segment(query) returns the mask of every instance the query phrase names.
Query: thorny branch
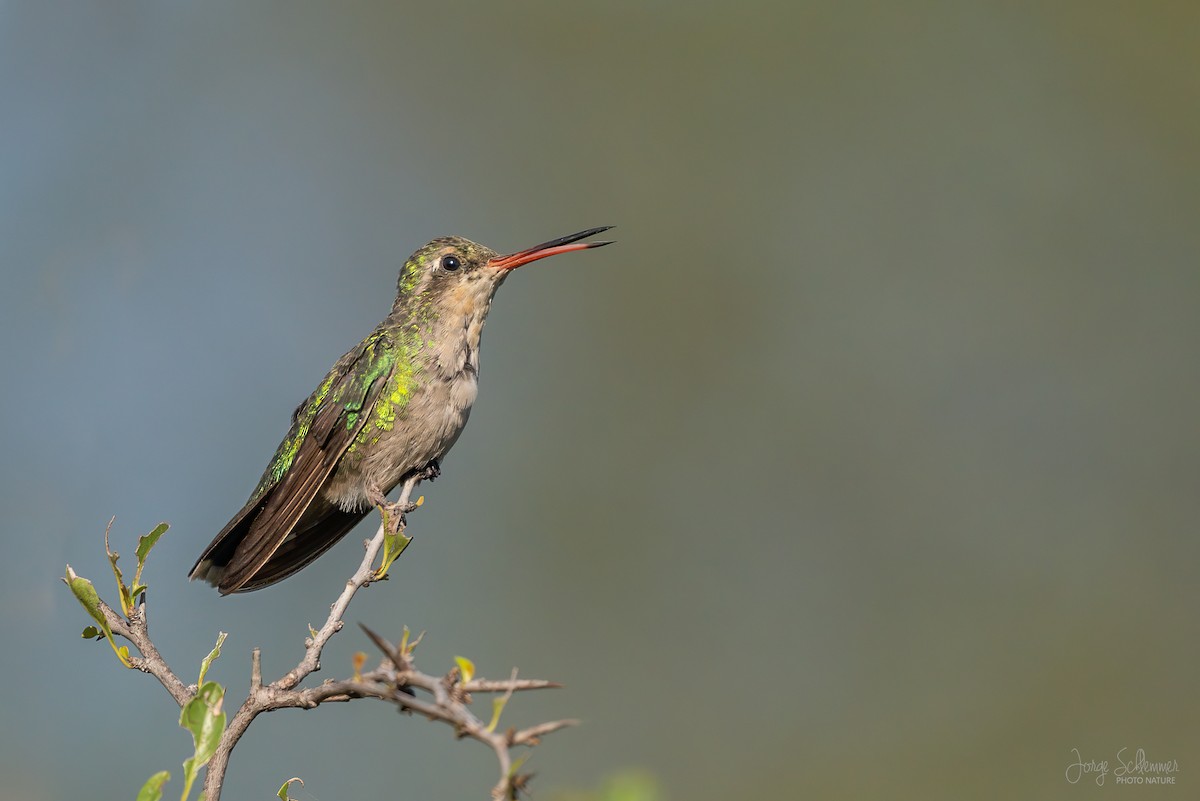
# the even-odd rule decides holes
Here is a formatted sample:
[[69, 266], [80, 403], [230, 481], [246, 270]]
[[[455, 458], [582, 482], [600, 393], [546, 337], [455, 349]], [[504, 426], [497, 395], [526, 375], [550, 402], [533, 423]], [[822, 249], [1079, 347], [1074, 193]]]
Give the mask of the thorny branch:
[[[362, 627], [384, 656], [377, 668], [345, 680], [327, 680], [316, 687], [299, 687], [302, 681], [320, 668], [321, 654], [328, 641], [344, 627], [343, 616], [356, 593], [376, 579], [374, 562], [384, 542], [386, 529], [382, 523], [373, 538], [366, 542], [364, 558], [338, 598], [323, 626], [305, 641], [305, 654], [296, 666], [274, 682], [262, 683], [260, 649], [252, 651], [250, 694], [231, 718], [207, 767], [202, 796], [209, 801], [219, 801], [231, 752], [254, 719], [264, 712], [290, 708], [312, 709], [323, 703], [375, 697], [395, 704], [400, 710], [450, 725], [458, 736], [476, 740], [490, 747], [498, 759], [500, 779], [490, 792], [494, 801], [517, 798], [531, 776], [518, 774], [511, 750], [518, 746], [535, 747], [545, 735], [579, 722], [574, 720], [551, 721], [522, 729], [495, 730], [499, 711], [515, 691], [556, 688], [562, 685], [544, 680], [518, 679], [515, 668], [509, 680], [463, 679], [457, 667], [442, 677], [417, 671], [411, 655], [416, 644], [393, 645], [368, 628]], [[155, 676], [181, 708], [197, 694], [197, 684], [185, 685], [157, 651], [149, 635], [144, 594], [127, 619], [100, 599], [99, 606], [114, 635], [130, 641], [141, 655], [129, 657], [132, 667]], [[471, 711], [472, 693], [494, 693], [505, 692], [491, 721], [486, 723]], [[394, 509], [406, 508], [418, 478], [407, 479]], [[416, 690], [428, 694], [428, 699], [416, 696]]]

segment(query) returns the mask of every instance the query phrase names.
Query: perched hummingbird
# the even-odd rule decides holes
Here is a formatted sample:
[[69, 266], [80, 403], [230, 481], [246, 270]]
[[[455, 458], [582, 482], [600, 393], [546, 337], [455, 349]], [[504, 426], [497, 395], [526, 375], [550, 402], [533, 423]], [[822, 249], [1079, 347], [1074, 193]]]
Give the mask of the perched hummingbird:
[[415, 252], [401, 270], [392, 311], [365, 340], [341, 357], [314, 392], [294, 411], [290, 428], [246, 504], [225, 526], [199, 557], [189, 576], [210, 582], [223, 594], [257, 590], [283, 580], [312, 562], [338, 541], [374, 507], [387, 505], [386, 494], [409, 477], [436, 477], [440, 460], [460, 436], [476, 397], [481, 334], [492, 299], [512, 269], [549, 256], [606, 245], [611, 242], [579, 242], [612, 226], [592, 228], [505, 256], [461, 237], [437, 238]]

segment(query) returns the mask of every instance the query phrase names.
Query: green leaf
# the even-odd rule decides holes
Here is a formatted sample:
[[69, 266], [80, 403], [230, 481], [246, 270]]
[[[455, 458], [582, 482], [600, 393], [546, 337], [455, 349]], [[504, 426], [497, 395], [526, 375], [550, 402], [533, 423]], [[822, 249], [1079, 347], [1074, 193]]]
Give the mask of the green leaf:
[[103, 632], [96, 627], [92, 626], [87, 626], [82, 633], [82, 637], [86, 639], [102, 639], [104, 636]]
[[187, 801], [192, 786], [196, 778], [199, 767], [196, 763], [195, 757], [190, 757], [183, 762], [184, 780], [183, 794], [181, 796], [181, 801]]
[[476, 669], [473, 661], [468, 658], [460, 656], [455, 656], [455, 660], [459, 668], [463, 683], [470, 682], [474, 677]]
[[205, 675], [212, 662], [221, 655], [221, 647], [227, 635], [225, 632], [219, 632], [215, 646], [203, 660], [199, 674], [198, 685], [203, 685], [204, 681]]
[[147, 588], [140, 584], [140, 577], [146, 561], [151, 550], [164, 533], [168, 530], [169, 526], [166, 522], [162, 522], [147, 534], [140, 537], [135, 553], [137, 560], [137, 566], [134, 579], [134, 590], [132, 594], [135, 599]]
[[389, 532], [384, 534], [384, 544], [380, 567], [376, 571], [376, 580], [385, 578], [392, 563], [399, 557], [412, 541], [412, 539], [399, 532], [393, 534]]
[[606, 782], [600, 797], [606, 801], [662, 801], [663, 796], [658, 783], [652, 775], [639, 771], [625, 771], [612, 777]]
[[88, 580], [77, 575], [69, 565], [67, 565], [65, 580], [75, 596], [84, 607], [88, 613], [99, 625], [101, 630], [109, 633], [110, 627], [100, 608], [100, 601], [92, 583]]
[[130, 661], [127, 647], [123, 646], [118, 647], [113, 637], [110, 626], [100, 607], [100, 599], [92, 583], [88, 580], [77, 575], [68, 564], [64, 579], [77, 599], [89, 614], [99, 625], [99, 631], [103, 632], [120, 661], [127, 667], [132, 667]]
[[494, 732], [499, 722], [503, 710], [508, 700], [508, 695], [493, 698], [493, 714], [490, 722], [486, 729], [489, 733]]
[[133, 608], [133, 595], [123, 581], [123, 575], [117, 564], [119, 554], [111, 550], [109, 543], [109, 536], [112, 524], [115, 520], [115, 516], [109, 522], [104, 535], [106, 553], [115, 577], [119, 592], [119, 597], [123, 614], [128, 617]]
[[180, 726], [192, 733], [194, 744], [194, 755], [183, 762], [184, 774], [184, 787], [182, 799], [186, 801], [193, 783], [200, 768], [207, 764], [215, 752], [226, 727], [226, 715], [222, 708], [225, 689], [215, 682], [208, 682], [201, 685], [195, 696], [181, 709]]
[[149, 533], [140, 537], [136, 551], [136, 556], [140, 564], [144, 564], [151, 550], [164, 533], [169, 529], [169, 524], [165, 522], [161, 522]]
[[181, 712], [180, 725], [192, 733], [196, 748], [195, 755], [200, 765], [206, 764], [215, 751], [220, 737], [224, 730], [226, 717], [222, 708], [225, 689], [216, 682], [209, 681], [202, 685], [194, 698], [189, 701]]
[[162, 787], [170, 778], [169, 772], [165, 771], [160, 771], [148, 779], [139, 792], [135, 801], [159, 801], [162, 797]]
[[295, 801], [289, 797], [288, 791], [290, 786], [293, 782], [298, 782], [303, 788], [304, 784], [303, 780], [297, 777], [294, 777], [287, 780], [281, 787], [277, 794], [281, 801]]

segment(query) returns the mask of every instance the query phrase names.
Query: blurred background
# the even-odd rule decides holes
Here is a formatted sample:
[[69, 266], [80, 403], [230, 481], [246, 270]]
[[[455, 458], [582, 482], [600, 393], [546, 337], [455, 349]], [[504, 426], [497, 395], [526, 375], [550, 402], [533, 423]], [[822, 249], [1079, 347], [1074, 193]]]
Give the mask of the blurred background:
[[[58, 579], [67, 561], [113, 600], [101, 535], [114, 514], [113, 545], [131, 562], [136, 537], [164, 519], [173, 525], [149, 561], [152, 634], [177, 672], [192, 678], [220, 629], [230, 634], [212, 676], [243, 698], [253, 645], [275, 677], [299, 660], [306, 623], [319, 624], [359, 557], [373, 520], [298, 577], [258, 594], [225, 598], [184, 578], [200, 550], [245, 501], [301, 398], [390, 309], [398, 266], [430, 237], [458, 233], [506, 252], [589, 226], [615, 224], [616, 246], [524, 268], [501, 289], [486, 332], [480, 395], [470, 425], [409, 525], [415, 540], [385, 583], [362, 593], [347, 616], [388, 634], [427, 629], [419, 664], [439, 672], [466, 654], [485, 676], [553, 677], [568, 688], [512, 703], [508, 723], [577, 715], [584, 726], [552, 737], [532, 756], [536, 798], [587, 790], [631, 769], [654, 777], [663, 798], [931, 798], [1196, 797], [1200, 776], [1198, 713], [1200, 458], [1200, 8], [1193, 3], [554, 3], [0, 4], [0, 374], [4, 375], [0, 599], [11, 623], [0, 667], [9, 690], [0, 721], [0, 797], [131, 799], [149, 774], [168, 768], [174, 798], [190, 743], [171, 700], [151, 678], [121, 669], [106, 645], [80, 641], [85, 615]], [[268, 799], [289, 776], [305, 778], [298, 798], [485, 798], [496, 766], [487, 750], [376, 703], [260, 717], [233, 756], [228, 797]], [[1064, 776], [1076, 758], [1115, 761], [1135, 751], [1180, 764], [1174, 788], [1137, 789]], [[351, 626], [328, 649], [320, 677], [344, 676], [367, 639]]]

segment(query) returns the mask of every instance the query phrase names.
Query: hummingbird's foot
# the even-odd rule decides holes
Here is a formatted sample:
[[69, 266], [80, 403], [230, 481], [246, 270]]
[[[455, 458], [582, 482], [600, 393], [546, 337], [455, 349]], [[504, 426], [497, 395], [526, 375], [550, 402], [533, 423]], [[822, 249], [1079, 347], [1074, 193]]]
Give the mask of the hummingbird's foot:
[[418, 508], [418, 504], [412, 503], [403, 504], [390, 502], [385, 494], [373, 487], [367, 489], [367, 497], [370, 502], [379, 509], [389, 533], [395, 535], [407, 524], [406, 514]]
[[415, 473], [418, 480], [425, 481], [425, 480], [432, 481], [440, 476], [441, 473], [439, 460], [431, 460], [431, 461]]
[[378, 506], [384, 523], [388, 533], [394, 536], [400, 532], [407, 524], [406, 514], [418, 507], [413, 503], [404, 504], [392, 503], [385, 503]]

